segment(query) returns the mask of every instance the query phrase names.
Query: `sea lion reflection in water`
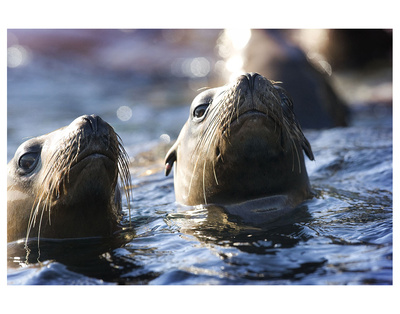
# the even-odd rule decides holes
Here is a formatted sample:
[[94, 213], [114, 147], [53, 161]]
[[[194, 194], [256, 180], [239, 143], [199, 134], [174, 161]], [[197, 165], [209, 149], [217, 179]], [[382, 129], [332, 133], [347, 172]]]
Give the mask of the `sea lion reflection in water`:
[[286, 91], [275, 82], [271, 81], [256, 73], [249, 73], [241, 76], [231, 85], [210, 89], [199, 94], [192, 102], [189, 119], [183, 127], [176, 142], [166, 155], [165, 162], [165, 173], [169, 174], [174, 163], [174, 188], [177, 202], [186, 205], [212, 204], [224, 207], [228, 213], [239, 215], [245, 223], [272, 222], [290, 211], [312, 195], [302, 150], [310, 160], [314, 159], [311, 147], [294, 115], [292, 102]]
[[[8, 165], [7, 210], [7, 238], [9, 242], [26, 237], [61, 238], [74, 238], [100, 236], [110, 236], [118, 227], [118, 221], [121, 215], [121, 195], [118, 182], [118, 174], [124, 187], [129, 187], [130, 177], [128, 165], [129, 160], [119, 137], [110, 125], [96, 115], [78, 117], [69, 125], [48, 134], [31, 139], [23, 143], [17, 150], [14, 157]], [[125, 188], [125, 193], [129, 204], [129, 190]]]

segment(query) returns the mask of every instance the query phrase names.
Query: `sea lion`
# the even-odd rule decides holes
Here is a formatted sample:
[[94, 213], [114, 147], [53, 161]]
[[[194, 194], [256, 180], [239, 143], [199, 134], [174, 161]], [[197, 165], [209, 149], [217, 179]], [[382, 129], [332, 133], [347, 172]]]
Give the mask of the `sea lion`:
[[122, 145], [122, 141], [110, 125], [95, 115], [85, 115], [76, 119], [69, 125], [42, 136], [33, 138], [20, 145], [13, 158], [8, 164], [7, 187], [7, 240], [12, 241], [24, 238], [34, 237], [53, 238], [73, 238], [111, 235], [117, 228], [121, 213], [121, 194], [118, 182], [118, 174], [123, 184], [126, 196], [129, 204], [130, 194], [128, 189], [130, 181], [130, 177], [128, 165], [129, 159]]
[[[312, 62], [307, 56], [307, 52], [303, 51], [292, 38], [305, 38], [297, 33], [302, 30], [257, 29], [253, 29], [248, 43], [242, 52], [244, 61], [243, 68], [246, 72], [257, 71], [262, 75], [267, 75], [274, 78], [275, 80], [284, 82], [285, 89], [289, 91], [292, 99], [296, 105], [294, 109], [297, 119], [303, 128], [322, 129], [348, 125], [349, 115], [349, 111], [345, 102], [334, 88], [332, 84], [332, 79], [325, 69], [316, 61]], [[327, 62], [321, 64], [327, 65]]]
[[212, 204], [223, 205], [230, 213], [240, 215], [251, 208], [259, 212], [264, 212], [277, 218], [281, 215], [281, 210], [278, 215], [273, 209], [292, 208], [312, 195], [303, 155], [303, 150], [310, 160], [314, 159], [312, 150], [299, 125], [293, 112], [293, 103], [285, 90], [276, 83], [256, 73], [249, 73], [241, 76], [232, 84], [203, 91], [193, 101], [190, 108], [190, 115], [179, 135], [177, 140], [165, 157], [165, 175], [169, 174], [175, 162], [174, 179], [175, 194], [177, 202], [186, 205]]

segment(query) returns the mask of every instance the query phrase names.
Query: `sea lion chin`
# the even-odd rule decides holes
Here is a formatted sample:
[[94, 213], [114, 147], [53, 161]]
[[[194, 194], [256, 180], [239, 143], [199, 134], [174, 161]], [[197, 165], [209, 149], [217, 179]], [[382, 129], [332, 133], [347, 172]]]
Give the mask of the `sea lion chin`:
[[[121, 194], [118, 182], [118, 174], [125, 187], [129, 186], [130, 178], [128, 166], [129, 159], [123, 147], [120, 139], [111, 126], [96, 115], [86, 115], [76, 119], [69, 125], [47, 134], [29, 140], [20, 145], [13, 158], [8, 164], [7, 209], [7, 240], [12, 241], [23, 238], [35, 237], [50, 238], [69, 238], [109, 236], [118, 229], [118, 222], [121, 216]], [[128, 202], [130, 198], [129, 190], [124, 188]]]
[[207, 90], [199, 94], [192, 102], [189, 118], [183, 127], [176, 142], [166, 155], [165, 162], [165, 171], [168, 176], [175, 162], [174, 177], [175, 194], [177, 202], [186, 205], [213, 204], [233, 206], [235, 212], [241, 207], [236, 205], [257, 199], [272, 197], [274, 207], [279, 206], [278, 200], [283, 200], [280, 205], [284, 207], [293, 207], [311, 196], [310, 185], [304, 162], [303, 150], [310, 160], [314, 159], [310, 144], [303, 134], [293, 112], [293, 104], [286, 91], [275, 82], [269, 80], [256, 73], [249, 73], [241, 76], [232, 84]]

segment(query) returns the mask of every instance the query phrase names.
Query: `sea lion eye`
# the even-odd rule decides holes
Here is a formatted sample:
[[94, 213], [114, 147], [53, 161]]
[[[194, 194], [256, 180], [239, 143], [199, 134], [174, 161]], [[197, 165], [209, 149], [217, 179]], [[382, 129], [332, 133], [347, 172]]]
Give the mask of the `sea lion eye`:
[[199, 119], [203, 118], [203, 115], [204, 117], [206, 112], [209, 105], [210, 104], [203, 104], [198, 106], [194, 109], [193, 114], [194, 118]]
[[19, 167], [24, 171], [28, 173], [29, 172], [31, 172], [34, 168], [36, 166], [39, 154], [38, 152], [30, 152], [21, 156], [18, 163]]

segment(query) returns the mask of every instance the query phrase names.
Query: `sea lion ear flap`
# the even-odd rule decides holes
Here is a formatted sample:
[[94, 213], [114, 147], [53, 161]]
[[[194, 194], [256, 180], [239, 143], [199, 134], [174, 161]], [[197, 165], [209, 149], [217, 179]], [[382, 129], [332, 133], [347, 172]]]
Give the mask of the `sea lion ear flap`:
[[314, 156], [310, 144], [303, 134], [299, 125], [298, 124], [293, 111], [293, 102], [291, 98], [288, 94], [285, 89], [280, 86], [275, 84], [279, 83], [281, 82], [271, 82], [273, 83], [273, 87], [277, 90], [282, 102], [281, 105], [285, 105], [286, 106], [282, 106], [284, 111], [288, 114], [291, 114], [296, 127], [300, 133], [302, 138], [301, 145], [305, 153], [310, 160], [314, 160]]
[[177, 150], [177, 144], [175, 143], [170, 149], [166, 155], [165, 160], [165, 176], [168, 176], [172, 169], [174, 163], [177, 159], [176, 148]]
[[304, 137], [303, 136], [302, 147], [305, 153], [310, 160], [314, 160], [314, 156], [312, 151], [311, 146], [307, 139]]

